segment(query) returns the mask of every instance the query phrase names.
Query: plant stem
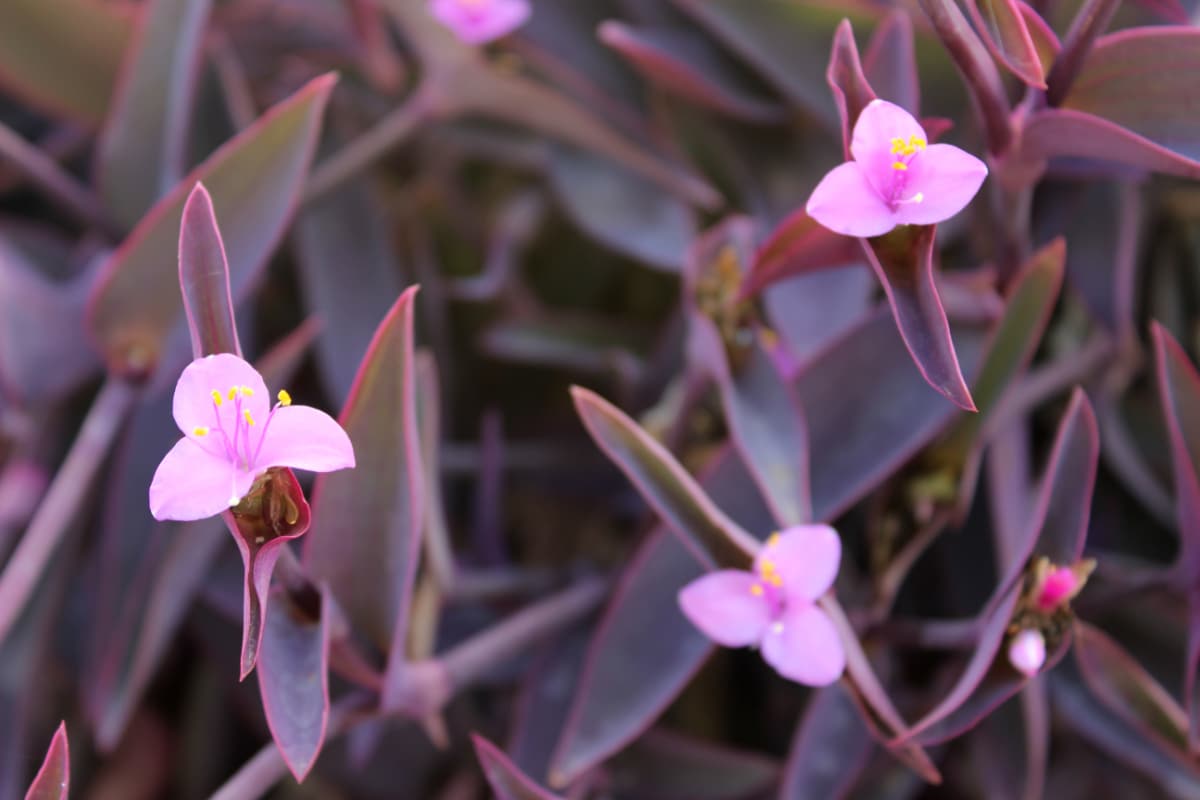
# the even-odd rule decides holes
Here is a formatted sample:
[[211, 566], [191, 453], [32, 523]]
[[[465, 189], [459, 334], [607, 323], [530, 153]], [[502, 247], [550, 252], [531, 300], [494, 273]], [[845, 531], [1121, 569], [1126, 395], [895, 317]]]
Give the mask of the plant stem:
[[0, 159], [6, 159], [11, 162], [15, 169], [36, 184], [68, 213], [86, 225], [111, 233], [115, 230], [104, 213], [97, 198], [83, 185], [39, 149], [27, 141], [9, 127], [0, 122]]
[[65, 460], [55, 476], [42, 503], [38, 508], [16, 550], [0, 575], [0, 642], [4, 641], [30, 598], [37, 584], [71, 524], [137, 395], [137, 387], [119, 378], [109, 377], [94, 401]]
[[1119, 0], [1085, 0], [1075, 17], [1047, 78], [1047, 102], [1054, 107], [1064, 100], [1096, 38], [1106, 29], [1119, 5]]

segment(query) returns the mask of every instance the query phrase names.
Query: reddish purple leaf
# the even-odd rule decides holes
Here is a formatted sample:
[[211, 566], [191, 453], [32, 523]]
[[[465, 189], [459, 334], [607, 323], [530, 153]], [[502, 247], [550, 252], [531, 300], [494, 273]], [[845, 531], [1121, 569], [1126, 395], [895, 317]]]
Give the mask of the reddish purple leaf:
[[543, 646], [534, 663], [523, 677], [512, 716], [513, 722], [506, 749], [515, 764], [525, 772], [539, 779], [547, 778], [554, 749], [565, 724], [583, 670], [587, 648], [593, 632], [589, 627], [562, 635]]
[[1126, 167], [1194, 178], [1200, 177], [1200, 161], [1182, 154], [1178, 149], [1147, 138], [1102, 117], [1072, 109], [1048, 109], [1031, 114], [1025, 123], [1021, 140], [1021, 153], [1024, 158], [1033, 161], [1061, 158], [1079, 158], [1112, 163]]
[[501, 750], [478, 734], [472, 734], [472, 739], [478, 759], [488, 782], [498, 800], [562, 800], [564, 799], [540, 787], [517, 767]]
[[638, 29], [616, 21], [607, 21], [597, 29], [600, 40], [626, 58], [646, 79], [703, 107], [740, 119], [752, 122], [779, 122], [786, 113], [782, 106], [740, 80], [724, 55], [699, 34], [683, 29], [646, 28]]
[[1047, 75], [1061, 51], [1061, 43], [1056, 33], [1046, 20], [1034, 9], [1027, 3], [1022, 0], [1017, 0], [1017, 5], [1024, 20], [1026, 29], [1029, 33], [1042, 68], [1043, 75]]
[[572, 392], [577, 412], [597, 445], [625, 474], [660, 517], [687, 542], [697, 558], [709, 563], [743, 567], [749, 563], [758, 547], [758, 540], [743, 529], [715, 504], [671, 454], [624, 413], [589, 390], [573, 386]]
[[69, 749], [65, 722], [60, 724], [52, 740], [42, 765], [25, 795], [25, 800], [67, 800], [70, 780]]
[[797, 371], [861, 324], [873, 309], [876, 284], [873, 276], [863, 263], [802, 275], [774, 284], [763, 293], [762, 300], [771, 329], [783, 342], [774, 348], [772, 355], [776, 358], [787, 356], [781, 368], [786, 378], [794, 378]]
[[863, 770], [874, 747], [874, 740], [858, 713], [855, 704], [843, 686], [834, 684], [813, 694], [793, 740], [778, 795], [779, 800], [807, 800], [811, 798], [845, 798]]
[[1189, 746], [1194, 752], [1200, 745], [1200, 695], [1197, 691], [1197, 673], [1200, 668], [1200, 469], [1200, 376], [1180, 346], [1162, 326], [1154, 322], [1151, 327], [1155, 350], [1158, 389], [1167, 426], [1175, 488], [1175, 508], [1180, 540], [1177, 568], [1184, 583], [1189, 609], [1188, 640], [1184, 679], [1184, 698], [1189, 717]]
[[[562, 787], [629, 743], [647, 728], [684, 688], [714, 647], [678, 610], [677, 591], [704, 571], [696, 557], [696, 546], [683, 543], [684, 533], [661, 530], [650, 536], [630, 560], [589, 646], [586, 663], [552, 765], [552, 784]], [[741, 521], [756, 529], [773, 525], [744, 468], [727, 449], [713, 463], [703, 482], [714, 498]]]
[[123, 7], [91, 0], [5, 0], [0, 6], [0, 84], [37, 107], [78, 121], [91, 128], [98, 127], [106, 115], [128, 43], [132, 37], [134, 22], [129, 10]]
[[659, 728], [650, 730], [613, 758], [604, 768], [611, 776], [611, 792], [625, 800], [746, 800], [759, 797], [778, 780], [779, 768], [775, 761], [757, 754], [733, 749]]
[[[839, 25], [835, 33], [829, 63], [825, 73], [827, 82], [833, 95], [841, 123], [844, 157], [849, 161], [852, 157], [850, 149], [851, 136], [855, 122], [864, 108], [878, 97], [865, 77], [850, 21], [846, 18]], [[916, 114], [919, 109], [909, 108], [910, 113]]]
[[[920, 85], [916, 62], [912, 22], [908, 12], [897, 8], [881, 21], [874, 32], [862, 61], [862, 69], [867, 84], [882, 98], [892, 102], [916, 114], [920, 108]], [[938, 138], [925, 124], [931, 140]]]
[[1018, 0], [968, 0], [967, 7], [974, 24], [992, 55], [1012, 73], [1029, 86], [1042, 89], [1046, 88], [1044, 66], [1027, 25], [1022, 5]]
[[253, 283], [286, 226], [308, 170], [326, 101], [336, 79], [325, 75], [309, 83], [213, 154], [151, 209], [105, 266], [91, 297], [88, 320], [94, 339], [113, 370], [141, 374], [153, 369], [167, 346], [167, 338], [183, 321], [183, 308], [176, 271], [162, 267], [175, 261], [184, 204], [197, 182], [203, 181], [222, 220], [222, 235], [231, 270], [230, 281], [234, 298], [242, 297]]
[[934, 277], [934, 246], [936, 226], [903, 226], [883, 236], [861, 241], [864, 253], [884, 288], [902, 338], [917, 367], [930, 385], [958, 406], [969, 411], [976, 411], [975, 405], [962, 374], [944, 309], [939, 298]]
[[230, 273], [224, 245], [214, 212], [211, 197], [202, 183], [197, 183], [186, 201], [182, 214], [179, 243], [179, 279], [194, 357], [219, 353], [242, 354], [235, 323], [230, 285]]
[[183, 172], [189, 120], [194, 102], [194, 88], [200, 63], [201, 49], [211, 0], [154, 0], [139, 7], [140, 20], [134, 40], [130, 43], [98, 143], [95, 158], [95, 184], [110, 216], [123, 226], [132, 227], [155, 202], [176, 184]]
[[421, 540], [424, 494], [413, 372], [413, 305], [417, 289], [413, 286], [403, 293], [380, 325], [362, 361], [353, 387], [339, 419], [355, 446], [357, 469], [320, 475], [313, 492], [315, 509], [314, 531], [305, 545], [304, 562], [313, 577], [326, 581], [352, 625], [380, 649], [389, 653], [389, 687], [403, 667], [409, 608]]
[[852, 239], [834, 233], [814, 221], [802, 207], [793, 212], [780, 223], [755, 254], [749, 273], [744, 277], [741, 291], [742, 297], [750, 297], [776, 282], [814, 271], [859, 261], [860, 254]]
[[1162, 686], [1120, 645], [1098, 628], [1079, 620], [1075, 630], [1074, 657], [1085, 683], [1102, 704], [1122, 718], [1143, 736], [1155, 742], [1164, 750], [1185, 754], [1188, 747], [1188, 715]]
[[320, 594], [311, 597], [312, 607], [300, 607], [286, 591], [277, 589], [272, 611], [265, 619], [258, 668], [259, 685], [268, 726], [284, 760], [297, 781], [303, 781], [316, 760], [324, 743], [329, 716], [328, 666], [331, 631], [338, 612], [328, 588], [323, 586]]

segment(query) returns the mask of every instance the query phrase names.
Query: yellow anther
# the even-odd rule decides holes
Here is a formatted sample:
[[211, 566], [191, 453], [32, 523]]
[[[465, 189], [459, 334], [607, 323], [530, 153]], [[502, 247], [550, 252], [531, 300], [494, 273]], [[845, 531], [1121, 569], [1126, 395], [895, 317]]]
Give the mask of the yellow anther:
[[760, 584], [756, 583], [750, 587], [750, 592], [753, 596], [760, 597], [764, 595], [764, 589]]
[[240, 387], [241, 394], [245, 397], [251, 397], [254, 393], [252, 389], [244, 385]]
[[255, 422], [249, 410], [243, 410], [243, 415], [246, 421], [249, 426], [254, 426]]
[[280, 390], [276, 395], [281, 406], [290, 406], [292, 402], [292, 399], [289, 393], [285, 390]]
[[770, 535], [766, 542], [766, 547], [773, 547], [777, 546], [781, 538], [781, 533], [775, 532]]
[[906, 148], [906, 143], [902, 138], [896, 137], [891, 139], [891, 153], [894, 154], [903, 153]]
[[221, 394], [218, 390], [212, 390], [211, 395], [216, 406], [221, 406], [223, 402], [223, 398]]
[[229, 389], [227, 395], [228, 400], [232, 401], [236, 398], [238, 391], [238, 387], [234, 386]]
[[782, 587], [782, 577], [778, 573], [774, 573], [766, 579], [770, 584], [777, 588]]
[[198, 426], [193, 429], [193, 435], [198, 437], [202, 437], [208, 435], [210, 428], [203, 426]]
[[901, 161], [895, 161], [892, 165], [892, 169], [899, 171], [908, 171], [908, 165]]
[[910, 148], [909, 153], [914, 152], [918, 150], [922, 150], [926, 148], [927, 142], [923, 139], [915, 135], [909, 136], [908, 147]]

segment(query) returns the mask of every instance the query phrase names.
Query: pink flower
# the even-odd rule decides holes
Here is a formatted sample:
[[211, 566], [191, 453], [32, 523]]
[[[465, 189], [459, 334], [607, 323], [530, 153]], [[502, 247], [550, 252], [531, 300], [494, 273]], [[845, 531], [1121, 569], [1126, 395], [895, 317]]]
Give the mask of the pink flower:
[[351, 440], [335, 420], [323, 412], [307, 406], [294, 406], [288, 393], [280, 390], [277, 403], [271, 407], [263, 377], [248, 363], [233, 354], [217, 354], [195, 360], [182, 371], [173, 396], [173, 417], [184, 436], [168, 453], [157, 468], [148, 493], [152, 515], [159, 520], [194, 520], [209, 517], [238, 504], [261, 474], [270, 467], [287, 467], [324, 473], [356, 465]]
[[897, 105], [877, 99], [869, 103], [860, 114], [854, 127], [850, 149], [854, 160], [841, 164], [826, 175], [814, 190], [806, 206], [807, 213], [822, 225], [840, 234], [859, 237], [881, 236], [901, 224], [929, 225], [950, 218], [963, 209], [976, 194], [988, 172], [986, 165], [977, 158], [952, 145], [928, 143], [924, 130], [914, 117]]
[[474, 45], [482, 44], [501, 38], [522, 25], [529, 17], [531, 10], [528, 0], [431, 0], [431, 12], [435, 18], [454, 33], [462, 42]]
[[1011, 665], [1028, 678], [1036, 675], [1045, 663], [1046, 655], [1045, 639], [1039, 631], [1032, 629], [1023, 629], [1013, 637], [1008, 648], [1008, 658]]
[[845, 655], [838, 632], [826, 614], [814, 602], [833, 584], [840, 562], [840, 539], [835, 531], [827, 525], [799, 525], [772, 536], [755, 559], [752, 572], [724, 569], [698, 578], [679, 591], [679, 603], [686, 617], [709, 638], [726, 647], [760, 646], [764, 659], [786, 678], [812, 686], [825, 686], [839, 679], [845, 667]]

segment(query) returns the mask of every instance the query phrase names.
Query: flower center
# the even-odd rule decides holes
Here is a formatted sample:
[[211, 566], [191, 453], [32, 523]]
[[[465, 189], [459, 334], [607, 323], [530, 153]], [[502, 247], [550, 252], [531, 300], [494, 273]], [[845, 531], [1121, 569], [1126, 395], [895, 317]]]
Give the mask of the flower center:
[[[258, 436], [252, 435], [258, 424], [250, 410], [242, 407], [243, 399], [254, 396], [254, 391], [246, 386], [231, 386], [226, 392], [216, 389], [211, 390], [214, 426], [197, 425], [192, 428], [192, 435], [205, 440], [215, 431], [215, 437], [223, 451], [224, 457], [233, 467], [235, 471], [252, 472], [260, 453], [272, 420], [278, 407], [291, 405], [291, 396], [284, 390], [280, 390], [277, 402], [270, 410]], [[235, 488], [231, 490], [230, 506], [236, 505], [241, 499]], [[232, 413], [222, 410], [227, 402], [232, 404]], [[236, 488], [236, 478], [232, 482]]]
[[[786, 594], [783, 590], [783, 579], [774, 560], [767, 557], [759, 558], [757, 569], [758, 580], [750, 586], [750, 591], [753, 596], [763, 598], [768, 605], [772, 620], [777, 620], [783, 613], [786, 603]], [[774, 546], [779, 540], [779, 534], [773, 534], [764, 546], [768, 549]]]
[[891, 184], [891, 190], [885, 199], [894, 208], [898, 205], [923, 202], [924, 198], [923, 193], [917, 192], [910, 196], [905, 198], [905, 192], [908, 182], [910, 165], [919, 153], [924, 152], [928, 144], [925, 140], [915, 135], [911, 135], [907, 140], [900, 137], [892, 137], [890, 153], [894, 158], [891, 166], [893, 177]]

